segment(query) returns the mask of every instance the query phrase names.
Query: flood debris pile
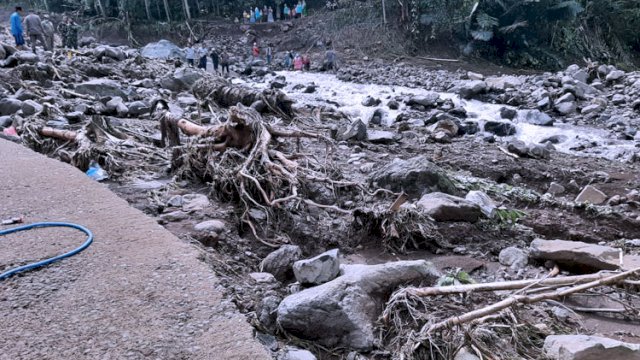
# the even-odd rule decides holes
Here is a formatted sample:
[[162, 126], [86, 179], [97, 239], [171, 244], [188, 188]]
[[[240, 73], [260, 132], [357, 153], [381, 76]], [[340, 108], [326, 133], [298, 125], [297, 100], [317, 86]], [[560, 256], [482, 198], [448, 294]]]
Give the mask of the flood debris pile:
[[[98, 166], [108, 173], [111, 187], [182, 238], [202, 248], [203, 259], [215, 268], [230, 298], [258, 330], [258, 337], [279, 359], [314, 358], [310, 352], [331, 358], [393, 359], [559, 358], [559, 352], [620, 351], [638, 352], [632, 345], [596, 337], [570, 337], [574, 332], [590, 333], [580, 314], [596, 314], [600, 319], [637, 320], [640, 199], [633, 158], [621, 156], [579, 157], [574, 147], [561, 144], [597, 142], [586, 134], [562, 133], [567, 125], [588, 123], [606, 132], [609, 114], [612, 133], [633, 132], [635, 108], [630, 103], [635, 90], [618, 85], [637, 83], [638, 75], [609, 68], [568, 69], [560, 75], [486, 77], [473, 73], [439, 71], [414, 74], [409, 64], [385, 75], [377, 62], [343, 67], [337, 77], [419, 87], [340, 93], [336, 77], [307, 79], [308, 74], [253, 72], [230, 80], [180, 63], [180, 49], [165, 41], [143, 50], [95, 44], [69, 54], [20, 52], [5, 46], [0, 72], [0, 127], [5, 137], [85, 170]], [[530, 129], [559, 131], [542, 139], [525, 136]], [[554, 106], [542, 107], [532, 100], [544, 94]], [[576, 112], [561, 113], [557, 105], [571, 102]], [[598, 111], [588, 107], [606, 97], [608, 106]], [[589, 146], [591, 156], [612, 144]], [[637, 152], [632, 143], [624, 143], [626, 155]], [[248, 63], [248, 67], [264, 70], [265, 65]]]

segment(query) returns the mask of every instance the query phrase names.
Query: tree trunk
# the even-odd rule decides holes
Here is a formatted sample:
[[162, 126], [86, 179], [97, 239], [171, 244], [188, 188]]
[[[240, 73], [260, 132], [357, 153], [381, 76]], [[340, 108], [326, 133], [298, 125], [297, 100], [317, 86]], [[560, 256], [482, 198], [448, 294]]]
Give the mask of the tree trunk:
[[43, 0], [43, 4], [46, 11], [49, 12], [51, 11], [50, 7], [49, 2], [48, 0]]
[[170, 10], [169, 7], [168, 0], [163, 0], [165, 11], [168, 23], [169, 22], [171, 22]]
[[152, 18], [150, 8], [149, 0], [144, 0], [145, 9], [147, 18], [147, 19], [150, 23], [152, 20]]
[[383, 19], [383, 23], [386, 24], [387, 22], [386, 15], [386, 11], [385, 0], [382, 0], [382, 5]]
[[183, 4], [185, 15], [187, 20], [191, 20], [191, 15], [188, 0], [183, 0]]
[[106, 15], [106, 13], [104, 7], [102, 3], [102, 0], [96, 0], [95, 4], [97, 8], [97, 12], [104, 18], [108, 17]]

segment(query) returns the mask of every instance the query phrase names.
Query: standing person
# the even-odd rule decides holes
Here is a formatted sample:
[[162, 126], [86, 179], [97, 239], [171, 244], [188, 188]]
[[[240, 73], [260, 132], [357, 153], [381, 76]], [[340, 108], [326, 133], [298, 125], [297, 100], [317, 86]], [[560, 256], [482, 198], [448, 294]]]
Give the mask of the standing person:
[[304, 54], [306, 55], [303, 55], [302, 60], [303, 68], [305, 71], [309, 71], [310, 69], [310, 63], [311, 65], [310, 57], [308, 54]]
[[54, 26], [50, 19], [49, 15], [44, 15], [44, 20], [42, 21], [42, 25], [44, 32], [44, 36], [46, 43], [47, 47], [49, 50], [53, 50], [54, 46], [55, 37], [54, 36], [55, 31]]
[[262, 22], [261, 21], [261, 15], [260, 10], [256, 5], [254, 12], [256, 23]]
[[260, 51], [259, 47], [258, 47], [256, 42], [253, 43], [252, 51], [252, 55], [254, 59], [254, 60], [258, 59], [260, 55]]
[[294, 64], [294, 70], [297, 71], [302, 71], [303, 69], [303, 64], [301, 56], [298, 54], [296, 54], [296, 55], [293, 62]]
[[266, 49], [266, 53], [267, 65], [270, 65], [272, 60], [272, 49], [271, 44], [268, 44], [267, 48]]
[[221, 52], [220, 56], [221, 74], [224, 74], [226, 69], [226, 73], [228, 76], [229, 72], [229, 69], [230, 59], [228, 54], [226, 50], [223, 49], [222, 54]]
[[243, 23], [246, 24], [248, 23], [248, 15], [246, 9], [244, 12], [243, 10], [242, 20], [243, 18]]
[[190, 66], [194, 66], [196, 55], [195, 50], [192, 45], [190, 45], [185, 49], [185, 53], [187, 61], [187, 62]]
[[62, 23], [60, 23], [57, 30], [60, 34], [62, 38], [62, 47], [70, 49], [76, 49], [78, 46], [78, 27], [69, 16], [64, 16]]
[[256, 22], [255, 14], [253, 10], [250, 10], [250, 23], [252, 24]]
[[10, 17], [11, 33], [14, 37], [16, 45], [19, 49], [22, 49], [25, 43], [23, 34], [23, 30], [21, 17], [22, 13], [22, 7], [16, 5], [15, 11]]
[[325, 54], [325, 58], [323, 66], [324, 70], [332, 70], [337, 69], [337, 57], [335, 52], [333, 49], [329, 48], [326, 52]]
[[219, 56], [215, 48], [212, 48], [212, 51], [210, 55], [211, 57], [214, 70], [214, 73], [218, 74], [219, 59], [220, 61]]
[[274, 22], [274, 17], [273, 10], [270, 6], [268, 9], [267, 22], [272, 23]]
[[307, 7], [306, 0], [302, 0], [301, 4], [302, 8], [302, 16], [305, 17], [308, 15], [307, 11]]
[[262, 22], [267, 22], [268, 18], [268, 9], [266, 5], [264, 5], [261, 13], [262, 17]]
[[286, 3], [285, 3], [283, 11], [284, 12], [284, 16], [286, 20], [290, 20], [290, 9]]
[[206, 47], [200, 47], [198, 51], [198, 57], [199, 61], [198, 64], [198, 68], [203, 69], [206, 71], [207, 67], [207, 51]]
[[276, 5], [275, 12], [276, 21], [280, 21], [281, 19], [281, 7], [278, 5]]
[[36, 52], [36, 45], [39, 40], [45, 49], [46, 51], [47, 47], [44, 37], [44, 31], [40, 17], [31, 10], [24, 20], [24, 24], [25, 30], [28, 36], [34, 53]]

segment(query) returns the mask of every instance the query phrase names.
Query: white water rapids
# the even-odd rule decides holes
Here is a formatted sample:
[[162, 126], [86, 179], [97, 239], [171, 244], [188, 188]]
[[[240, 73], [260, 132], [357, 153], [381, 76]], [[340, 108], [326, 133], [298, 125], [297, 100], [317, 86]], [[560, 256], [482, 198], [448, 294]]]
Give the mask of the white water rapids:
[[[383, 121], [390, 126], [398, 114], [406, 110], [406, 105], [399, 101], [400, 106], [399, 110], [391, 110], [385, 105], [388, 101], [397, 97], [405, 97], [425, 95], [431, 91], [425, 89], [396, 86], [352, 83], [339, 80], [335, 75], [314, 73], [282, 71], [276, 74], [286, 76], [287, 85], [283, 90], [299, 104], [331, 106], [330, 103], [339, 104], [335, 107], [355, 119], [361, 119], [366, 124], [377, 108], [383, 108], [386, 114]], [[518, 121], [516, 117], [513, 122], [517, 130], [516, 135], [501, 138], [505, 140], [516, 139], [521, 140], [528, 144], [533, 144], [555, 135], [566, 137], [565, 141], [554, 145], [558, 151], [581, 156], [595, 156], [611, 159], [624, 160], [636, 151], [636, 141], [622, 140], [616, 139], [614, 134], [607, 130], [583, 126], [576, 126], [564, 123], [557, 118], [554, 126], [538, 126]], [[468, 119], [478, 121], [481, 130], [486, 120], [508, 121], [500, 118], [500, 109], [506, 105], [490, 104], [475, 100], [465, 100], [454, 94], [448, 93], [440, 93], [441, 98], [450, 99], [457, 105], [463, 106], [467, 113]], [[365, 107], [361, 103], [368, 96], [381, 99], [383, 103], [378, 107]], [[307, 85], [316, 84], [316, 92], [309, 94], [303, 93], [299, 90], [292, 90], [297, 85]], [[274, 77], [268, 75], [262, 83], [247, 84], [259, 88], [267, 88]], [[571, 150], [583, 144], [593, 144], [582, 150]], [[235, 79], [236, 83], [243, 80]]]

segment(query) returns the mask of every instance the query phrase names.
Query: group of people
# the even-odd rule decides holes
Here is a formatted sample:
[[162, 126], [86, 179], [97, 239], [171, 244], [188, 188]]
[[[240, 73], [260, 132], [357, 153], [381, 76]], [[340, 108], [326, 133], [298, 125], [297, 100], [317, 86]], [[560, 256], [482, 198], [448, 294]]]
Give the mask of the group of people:
[[215, 73], [218, 73], [220, 67], [220, 74], [229, 74], [230, 57], [227, 51], [223, 49], [220, 53], [214, 48], [211, 49], [211, 53], [204, 45], [194, 49], [194, 46], [190, 45], [185, 50], [185, 55], [187, 62], [190, 66], [196, 66], [199, 68], [206, 70], [208, 61], [207, 57], [210, 56], [212, 61], [213, 68]]
[[292, 69], [296, 71], [309, 71], [311, 66], [311, 57], [307, 54], [301, 55], [292, 51], [288, 51], [285, 55], [284, 62], [284, 67], [290, 70]]
[[[25, 40], [24, 33], [28, 36], [30, 44], [35, 54], [37, 44], [39, 41], [45, 50], [53, 50], [55, 39], [55, 28], [48, 15], [44, 15], [42, 20], [39, 15], [32, 11], [22, 20], [23, 11], [22, 7], [17, 6], [10, 17], [10, 22], [11, 32], [14, 37], [16, 45], [19, 49], [25, 48]], [[62, 37], [62, 46], [66, 48], [72, 48], [74, 49], [78, 47], [78, 25], [74, 23], [70, 17], [65, 16], [62, 22], [57, 29]]]
[[[287, 51], [281, 64], [286, 70], [303, 71], [309, 71], [311, 68], [311, 57], [306, 53], [302, 55], [293, 51]], [[263, 52], [255, 41], [251, 49], [251, 55], [254, 60], [259, 60], [263, 54], [266, 56], [267, 65], [271, 65], [273, 56], [273, 51], [271, 43], [267, 45]], [[337, 56], [335, 51], [327, 45], [327, 48], [321, 68], [322, 71], [337, 70]]]
[[273, 8], [265, 5], [262, 10], [256, 6], [255, 9], [251, 9], [243, 12], [243, 21], [245, 24], [249, 24], [269, 22], [273, 22], [279, 20], [290, 20], [294, 18], [299, 18], [307, 15], [307, 8], [306, 1], [304, 0], [298, 2], [295, 6], [290, 6], [286, 3], [282, 6], [276, 6], [275, 13]]

